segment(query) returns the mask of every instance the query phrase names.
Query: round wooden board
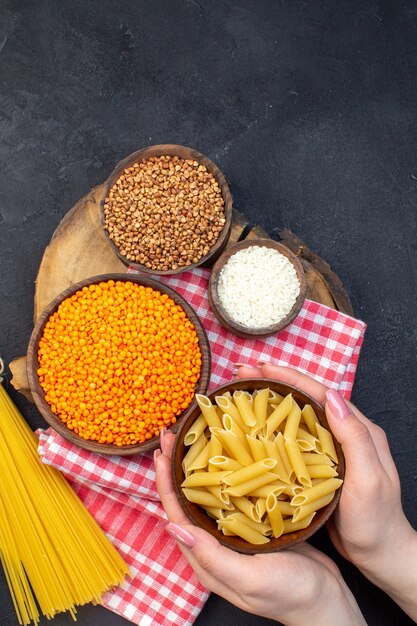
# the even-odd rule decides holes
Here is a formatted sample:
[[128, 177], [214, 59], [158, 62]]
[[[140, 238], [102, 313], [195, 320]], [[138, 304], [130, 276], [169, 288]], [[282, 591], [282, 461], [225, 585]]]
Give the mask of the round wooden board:
[[[92, 276], [108, 273], [126, 273], [127, 268], [114, 253], [104, 234], [101, 224], [99, 206], [104, 190], [104, 184], [95, 188], [76, 203], [63, 219], [56, 230], [43, 256], [36, 280], [34, 306], [34, 321], [36, 322], [42, 312], [55, 297], [73, 284]], [[351, 315], [353, 311], [347, 294], [340, 280], [327, 263], [312, 251], [290, 231], [285, 230], [278, 233], [278, 239], [300, 258], [306, 275], [307, 290], [306, 297]], [[252, 227], [243, 215], [234, 211], [231, 235], [228, 246], [242, 239], [264, 238], [269, 236], [260, 226]], [[16, 389], [31, 399], [26, 372], [26, 357], [20, 357], [9, 364], [13, 377], [11, 382]]]

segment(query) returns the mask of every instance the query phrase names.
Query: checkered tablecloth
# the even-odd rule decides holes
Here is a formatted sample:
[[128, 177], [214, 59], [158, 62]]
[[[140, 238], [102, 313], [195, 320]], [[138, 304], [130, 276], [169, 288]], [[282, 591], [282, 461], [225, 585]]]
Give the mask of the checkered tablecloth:
[[[104, 605], [140, 626], [186, 626], [192, 624], [206, 601], [208, 593], [200, 584], [172, 538], [163, 531], [166, 521], [156, 489], [153, 461], [149, 455], [130, 457], [108, 457], [88, 452], [68, 442], [51, 429], [40, 433], [39, 452], [44, 463], [52, 464], [65, 474], [82, 500], [128, 563], [133, 576], [104, 598]], [[212, 372], [210, 388], [214, 388], [232, 379], [236, 362], [256, 363], [260, 360], [291, 366], [340, 391], [346, 398], [350, 397], [365, 329], [364, 323], [317, 303], [307, 300], [297, 318], [284, 330], [272, 337], [250, 340], [239, 338], [222, 328], [210, 311], [207, 295], [208, 270], [197, 269], [172, 277], [164, 277], [160, 279], [182, 295], [197, 312], [207, 332], [212, 354]]]

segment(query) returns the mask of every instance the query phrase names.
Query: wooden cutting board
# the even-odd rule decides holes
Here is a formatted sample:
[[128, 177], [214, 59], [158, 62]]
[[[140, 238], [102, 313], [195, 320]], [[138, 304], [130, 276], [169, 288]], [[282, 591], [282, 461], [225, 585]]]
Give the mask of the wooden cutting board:
[[[104, 190], [104, 185], [99, 185], [77, 202], [61, 221], [44, 253], [36, 279], [34, 309], [34, 323], [48, 304], [60, 293], [71, 285], [91, 276], [117, 272], [126, 273], [128, 268], [116, 257], [102, 230], [99, 206]], [[306, 274], [307, 290], [307, 298], [319, 302], [353, 316], [351, 303], [342, 282], [326, 262], [308, 248], [308, 246], [289, 230], [279, 231], [277, 238], [300, 258]], [[231, 234], [228, 246], [242, 239], [268, 238], [270, 236], [259, 226], [252, 226], [243, 215], [234, 210]], [[13, 386], [31, 400], [26, 371], [26, 357], [21, 357], [10, 363]]]

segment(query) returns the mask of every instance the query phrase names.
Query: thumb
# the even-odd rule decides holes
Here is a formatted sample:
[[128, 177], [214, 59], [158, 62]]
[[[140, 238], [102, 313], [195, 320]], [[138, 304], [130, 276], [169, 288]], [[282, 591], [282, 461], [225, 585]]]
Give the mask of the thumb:
[[341, 445], [346, 460], [347, 472], [355, 474], [357, 471], [362, 477], [367, 475], [372, 476], [376, 471], [381, 469], [379, 458], [373, 439], [367, 426], [356, 416], [351, 407], [336, 390], [331, 389], [326, 392], [326, 399], [325, 410], [329, 425], [335, 437]]
[[195, 571], [200, 581], [211, 590], [224, 596], [224, 589], [221, 593], [221, 587], [225, 586], [233, 590], [249, 563], [249, 557], [240, 554], [223, 546], [209, 533], [199, 528], [189, 524], [168, 523], [164, 530], [181, 544], [183, 553]]

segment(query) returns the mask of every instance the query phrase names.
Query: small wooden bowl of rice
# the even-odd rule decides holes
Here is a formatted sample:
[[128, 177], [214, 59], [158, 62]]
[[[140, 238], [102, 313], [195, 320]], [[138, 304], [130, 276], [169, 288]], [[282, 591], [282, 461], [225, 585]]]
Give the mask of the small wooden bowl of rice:
[[247, 338], [272, 335], [286, 327], [299, 313], [305, 300], [306, 286], [304, 271], [300, 262], [290, 250], [280, 243], [267, 239], [258, 239], [236, 243], [226, 250], [216, 262], [211, 273], [208, 290], [209, 299], [212, 310], [221, 325], [236, 335]]
[[237, 380], [218, 388], [206, 396], [197, 395], [188, 414], [181, 423], [175, 438], [171, 465], [173, 485], [180, 506], [191, 523], [209, 532], [224, 546], [244, 554], [254, 554], [274, 552], [291, 547], [307, 540], [325, 524], [334, 511], [339, 500], [345, 472], [345, 462], [341, 447], [332, 435], [326, 417], [324, 408], [302, 390], [276, 380], [253, 378]]

